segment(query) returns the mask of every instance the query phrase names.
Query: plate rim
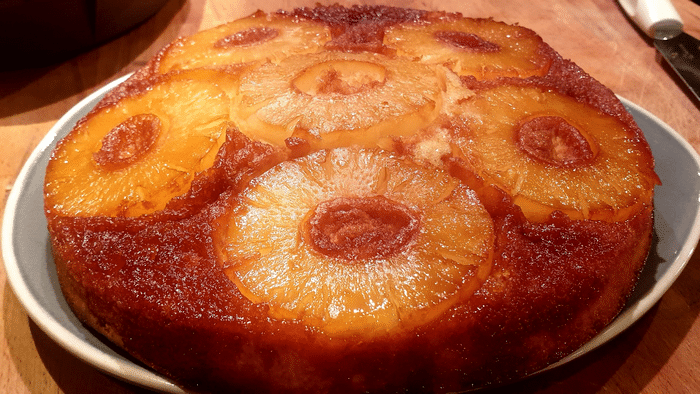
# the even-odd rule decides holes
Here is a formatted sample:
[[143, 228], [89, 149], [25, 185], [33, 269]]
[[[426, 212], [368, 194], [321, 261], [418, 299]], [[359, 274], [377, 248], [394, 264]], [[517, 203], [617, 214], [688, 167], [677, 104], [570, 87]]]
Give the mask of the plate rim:
[[[22, 276], [20, 266], [14, 246], [15, 240], [15, 219], [20, 197], [27, 183], [29, 173], [38, 165], [37, 161], [58, 139], [59, 133], [74, 122], [77, 114], [85, 110], [91, 102], [95, 102], [133, 74], [128, 74], [111, 81], [79, 101], [54, 124], [24, 163], [8, 195], [2, 223], [2, 253], [8, 283], [29, 316], [49, 337], [74, 356], [105, 373], [119, 379], [141, 387], [173, 394], [187, 394], [185, 390], [157, 372], [126, 359], [116, 358], [82, 339], [53, 317], [32, 292]], [[537, 374], [561, 366], [601, 346], [627, 329], [658, 302], [681, 274], [697, 246], [700, 238], [700, 202], [699, 200], [689, 235], [664, 274], [641, 299], [628, 306], [602, 331], [591, 340], [569, 355], [535, 373]], [[680, 145], [700, 169], [700, 156], [685, 138], [649, 111], [619, 95], [618, 97], [625, 107], [633, 109], [649, 119]]]

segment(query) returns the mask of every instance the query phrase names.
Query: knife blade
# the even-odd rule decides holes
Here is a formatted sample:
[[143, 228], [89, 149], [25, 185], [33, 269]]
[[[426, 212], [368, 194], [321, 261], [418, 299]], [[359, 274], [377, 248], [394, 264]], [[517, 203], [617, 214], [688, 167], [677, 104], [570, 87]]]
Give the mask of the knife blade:
[[700, 41], [688, 34], [683, 32], [683, 21], [669, 0], [618, 0], [622, 8], [633, 21], [652, 39], [657, 50], [664, 57], [671, 67], [686, 84], [697, 100], [700, 100]]

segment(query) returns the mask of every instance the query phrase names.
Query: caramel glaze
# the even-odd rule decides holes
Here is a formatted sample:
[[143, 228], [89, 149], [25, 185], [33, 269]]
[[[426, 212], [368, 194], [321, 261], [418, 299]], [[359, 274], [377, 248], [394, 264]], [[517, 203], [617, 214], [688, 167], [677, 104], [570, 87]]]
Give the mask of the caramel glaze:
[[142, 158], [151, 148], [155, 142], [160, 132], [161, 126], [160, 120], [157, 116], [150, 114], [140, 114], [131, 117], [113, 128], [103, 139], [101, 149], [92, 156], [98, 165], [111, 170], [122, 168]]
[[516, 146], [530, 156], [545, 163], [560, 168], [581, 166], [592, 162], [595, 157], [594, 150], [589, 142], [574, 125], [570, 124], [566, 119], [556, 116], [538, 116], [520, 123], [515, 133]]
[[[50, 226], [54, 249], [61, 284], [78, 316], [150, 366], [189, 385], [216, 392], [227, 388], [255, 388], [256, 392], [276, 392], [301, 389], [306, 392], [395, 392], [408, 386], [438, 392], [503, 381], [530, 373], [576, 349], [617, 315], [641, 265], [650, 240], [652, 224], [649, 210], [623, 223], [572, 221], [563, 215], [554, 215], [546, 224], [529, 224], [505, 195], [500, 201], [492, 200], [489, 209], [496, 224], [496, 258], [492, 275], [481, 289], [465, 303], [454, 307], [434, 322], [409, 332], [367, 342], [331, 338], [296, 322], [268, 319], [265, 306], [251, 304], [226, 277], [217, 262], [213, 233], [217, 219], [226, 209], [221, 200], [193, 216], [175, 221], [149, 221], [143, 218], [57, 218]], [[457, 162], [452, 164], [454, 173], [481, 193], [499, 193], [486, 185], [478, 186], [478, 179]]]
[[414, 238], [420, 229], [420, 216], [404, 205], [390, 200], [382, 196], [358, 198], [346, 197], [325, 201], [317, 206], [309, 221], [309, 234], [312, 246], [318, 251], [330, 257], [343, 259], [351, 263], [357, 260], [366, 260], [374, 258], [383, 258], [396, 254]]
[[[439, 392], [508, 380], [534, 371], [572, 351], [595, 334], [618, 313], [643, 260], [650, 241], [652, 224], [649, 209], [621, 223], [571, 221], [563, 215], [554, 215], [546, 224], [529, 224], [507, 195], [484, 183], [454, 158], [447, 163], [452, 173], [475, 190], [486, 203], [496, 225], [496, 259], [491, 277], [469, 301], [453, 308], [435, 322], [408, 332], [367, 342], [331, 338], [294, 321], [269, 320], [265, 306], [251, 304], [228, 279], [217, 262], [217, 246], [212, 242], [218, 221], [228, 209], [227, 198], [219, 198], [195, 214], [176, 220], [164, 220], [160, 217], [122, 218], [55, 218], [49, 226], [62, 288], [79, 317], [147, 364], [189, 386], [214, 392], [221, 390], [255, 388], [256, 392], [304, 391], [309, 392], [394, 392], [410, 387]], [[215, 167], [236, 173], [255, 172], [269, 164], [271, 153], [235, 134], [228, 142], [251, 161], [232, 154]], [[236, 184], [224, 176], [212, 179], [225, 194], [236, 192]]]
[[[649, 248], [652, 228], [651, 206], [624, 222], [573, 221], [555, 212], [546, 223], [528, 223], [508, 195], [482, 181], [455, 158], [444, 161], [453, 174], [476, 191], [494, 220], [497, 235], [493, 274], [476, 294], [429, 324], [412, 331], [370, 341], [331, 338], [297, 322], [269, 319], [265, 305], [254, 305], [243, 296], [218, 265], [219, 248], [213, 241], [219, 221], [230, 208], [228, 195], [239, 193], [249, 180], [289, 154], [249, 140], [231, 127], [214, 167], [197, 176], [189, 193], [173, 200], [163, 212], [136, 218], [48, 218], [57, 269], [64, 294], [79, 318], [149, 366], [187, 386], [212, 392], [253, 389], [257, 392], [399, 392], [409, 387], [418, 392], [443, 392], [505, 381], [531, 373], [576, 349], [612, 320], [621, 308]], [[423, 18], [430, 13], [386, 7], [328, 7], [293, 10], [293, 16], [327, 22], [335, 34], [328, 48], [350, 51], [388, 52], [381, 42], [383, 28], [392, 23]], [[474, 90], [504, 83], [541, 86], [576, 98], [624, 121], [643, 140], [641, 132], [613, 94], [571, 62], [564, 60], [544, 43], [540, 52], [552, 62], [548, 75], [521, 80], [510, 78], [482, 82], [466, 76], [462, 81]], [[93, 112], [146, 89], [156, 78], [157, 57], [103, 99]], [[291, 153], [303, 154], [303, 145]]]

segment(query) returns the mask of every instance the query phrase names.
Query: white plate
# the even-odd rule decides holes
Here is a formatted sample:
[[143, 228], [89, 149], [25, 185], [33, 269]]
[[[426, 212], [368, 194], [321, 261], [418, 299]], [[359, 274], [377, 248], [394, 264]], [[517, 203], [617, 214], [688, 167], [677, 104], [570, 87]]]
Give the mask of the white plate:
[[[20, 173], [8, 198], [2, 230], [3, 257], [9, 281], [16, 295], [31, 317], [53, 340], [79, 358], [109, 374], [142, 387], [169, 393], [186, 393], [183, 389], [108, 345], [83, 326], [71, 312], [60, 291], [53, 263], [43, 209], [43, 180], [50, 153], [57, 141], [72, 129], [73, 125], [93, 107], [103, 95], [127, 77], [123, 77], [105, 86], [79, 103], [57, 122], [30, 157]], [[694, 250], [700, 236], [700, 158], [691, 146], [673, 130], [647, 111], [623, 99], [622, 100], [645, 134], [656, 160], [656, 170], [663, 183], [656, 191], [655, 206], [655, 228], [657, 237], [637, 288], [622, 314], [600, 334], [577, 351], [547, 369], [566, 363], [601, 345], [631, 325], [655, 304], [680, 274]]]

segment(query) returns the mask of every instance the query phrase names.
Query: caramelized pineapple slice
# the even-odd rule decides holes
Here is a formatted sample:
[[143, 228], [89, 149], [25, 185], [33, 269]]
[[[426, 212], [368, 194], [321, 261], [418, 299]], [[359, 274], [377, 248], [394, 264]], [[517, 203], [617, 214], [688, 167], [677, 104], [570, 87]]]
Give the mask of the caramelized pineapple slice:
[[411, 135], [434, 120], [440, 111], [444, 111], [449, 102], [472, 94], [462, 87], [456, 75], [448, 74], [436, 67], [367, 53], [355, 54], [336, 52], [325, 52], [317, 54], [287, 58], [278, 65], [269, 63], [245, 73], [241, 78], [239, 101], [234, 106], [233, 116], [241, 131], [252, 139], [283, 147], [288, 137], [301, 139], [316, 149], [340, 147], [353, 144], [373, 148], [390, 136], [404, 136]]
[[138, 216], [162, 210], [171, 199], [186, 192], [196, 174], [212, 166], [219, 148], [225, 141], [230, 102], [221, 89], [207, 81], [178, 78], [162, 81], [143, 93], [121, 99], [114, 105], [100, 109], [79, 123], [54, 151], [47, 168], [45, 191], [45, 205], [59, 215], [82, 216]]
[[251, 302], [265, 304], [273, 318], [299, 320], [333, 336], [376, 336], [408, 329], [431, 321], [456, 302], [469, 297], [490, 274], [494, 233], [492, 220], [473, 192], [442, 171], [391, 155], [385, 151], [341, 148], [329, 151], [322, 151], [280, 164], [254, 180], [240, 198], [240, 204], [230, 218], [224, 238], [224, 271]]
[[467, 130], [461, 130], [456, 141], [472, 169], [488, 181], [500, 187], [513, 196], [528, 218], [537, 221], [543, 221], [554, 210], [561, 210], [573, 219], [596, 219], [612, 221], [624, 220], [652, 202], [654, 185], [660, 183], [654, 171], [651, 154], [642, 137], [614, 117], [600, 114], [596, 109], [563, 95], [530, 87], [517, 87], [505, 85], [481, 92], [464, 104], [465, 112], [474, 114], [469, 120]]
[[259, 61], [267, 61], [278, 62], [290, 55], [315, 52], [331, 39], [329, 28], [321, 23], [278, 15], [269, 15], [259, 12], [245, 18], [241, 19], [210, 29], [202, 31], [192, 36], [180, 39], [168, 47], [166, 51], [159, 55], [157, 70], [161, 75], [174, 70], [201, 68], [224, 68], [231, 65]]
[[518, 26], [513, 26], [487, 19], [456, 19], [445, 17], [426, 23], [403, 23], [388, 28], [384, 37], [384, 45], [397, 50], [397, 54], [418, 59], [422, 62], [432, 64], [444, 64], [459, 75], [472, 75], [478, 80], [491, 79], [499, 77], [521, 77], [540, 76], [547, 73], [552, 60], [541, 52], [542, 39], [531, 30]]

